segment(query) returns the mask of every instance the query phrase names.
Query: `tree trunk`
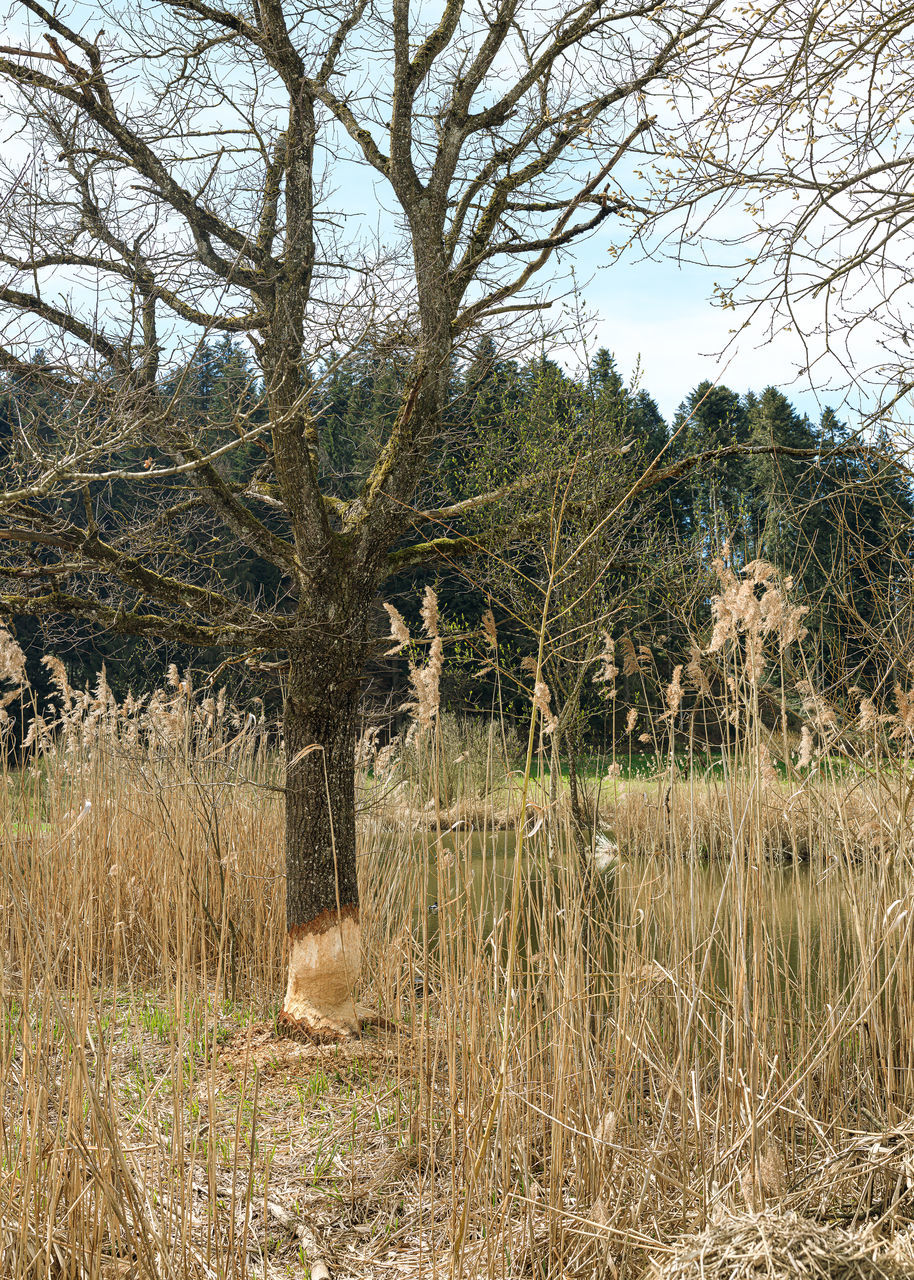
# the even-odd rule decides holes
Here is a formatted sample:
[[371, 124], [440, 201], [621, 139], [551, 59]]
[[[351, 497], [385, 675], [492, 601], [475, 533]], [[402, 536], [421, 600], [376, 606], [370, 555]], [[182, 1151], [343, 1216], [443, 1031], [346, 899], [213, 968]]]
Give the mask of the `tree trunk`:
[[289, 948], [288, 984], [279, 1023], [285, 1033], [323, 1041], [341, 1040], [360, 1031], [354, 1002], [360, 967], [360, 940], [356, 848], [354, 756], [358, 710], [358, 676], [352, 671], [329, 670], [319, 657], [313, 662], [296, 661], [284, 709], [284, 732], [287, 763], [285, 812], [286, 818], [287, 925]]

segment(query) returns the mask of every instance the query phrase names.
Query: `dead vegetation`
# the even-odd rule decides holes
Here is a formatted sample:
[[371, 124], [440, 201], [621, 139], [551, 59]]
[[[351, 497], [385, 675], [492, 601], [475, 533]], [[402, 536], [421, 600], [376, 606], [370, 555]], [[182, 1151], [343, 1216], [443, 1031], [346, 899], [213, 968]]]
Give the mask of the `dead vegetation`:
[[[363, 1003], [379, 1014], [357, 1043], [331, 1048], [277, 1040], [273, 1027], [282, 979], [281, 776], [272, 726], [173, 675], [164, 691], [118, 704], [103, 681], [88, 694], [71, 689], [58, 665], [58, 716], [34, 724], [29, 758], [5, 764], [0, 791], [2, 962], [0, 1053], [0, 1269], [5, 1276], [86, 1278], [311, 1276], [640, 1277], [653, 1265], [665, 1276], [785, 1274], [790, 1257], [810, 1276], [871, 1277], [914, 1269], [914, 1041], [914, 900], [911, 889], [908, 739], [893, 708], [866, 738], [809, 698], [815, 757], [770, 767], [771, 733], [746, 712], [738, 745], [715, 774], [682, 776], [672, 755], [651, 778], [626, 781], [607, 768], [595, 811], [607, 826], [583, 863], [567, 805], [543, 772], [498, 794], [514, 830], [498, 830], [432, 713], [409, 768], [364, 749], [360, 860], [367, 966]], [[473, 795], [482, 808], [479, 827], [436, 819]], [[486, 728], [487, 767], [471, 758], [475, 779], [507, 780]], [[437, 815], [434, 822], [393, 821], [388, 792], [396, 788], [406, 811]], [[734, 689], [751, 704], [758, 652]]]
[[707, 1276], [729, 1280], [751, 1280], [802, 1277], [811, 1280], [888, 1280], [910, 1273], [866, 1235], [802, 1218], [795, 1214], [768, 1211], [755, 1215], [723, 1215], [703, 1232], [686, 1240], [669, 1260], [653, 1272], [659, 1280], [702, 1280]]

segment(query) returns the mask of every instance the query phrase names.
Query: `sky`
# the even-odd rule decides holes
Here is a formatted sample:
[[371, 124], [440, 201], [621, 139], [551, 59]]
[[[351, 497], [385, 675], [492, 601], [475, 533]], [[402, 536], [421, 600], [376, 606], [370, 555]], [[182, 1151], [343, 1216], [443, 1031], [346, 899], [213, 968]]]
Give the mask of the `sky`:
[[[741, 393], [774, 385], [782, 389], [800, 410], [817, 419], [826, 402], [840, 407], [842, 396], [821, 386], [815, 391], [795, 371], [803, 362], [803, 347], [796, 335], [780, 334], [771, 340], [762, 317], [734, 337], [733, 329], [746, 315], [723, 311], [710, 303], [715, 283], [729, 283], [726, 269], [677, 262], [669, 256], [640, 261], [631, 250], [617, 259], [608, 254], [613, 231], [600, 229], [594, 236], [575, 245], [572, 257], [576, 279], [592, 320], [595, 343], [613, 352], [621, 373], [628, 380], [640, 366], [640, 386], [651, 394], [669, 421], [682, 401], [701, 380], [719, 381]], [[374, 222], [386, 201], [371, 197], [375, 182], [366, 183], [363, 166], [348, 174], [342, 169], [333, 175], [339, 198], [363, 226]], [[77, 15], [90, 8], [79, 0], [73, 7]], [[16, 140], [4, 136], [3, 146], [15, 148]], [[574, 364], [573, 352], [564, 363]], [[841, 415], [853, 420], [850, 412]]]
[[[718, 267], [678, 263], [670, 257], [638, 261], [633, 257], [612, 261], [599, 234], [576, 248], [575, 270], [593, 324], [596, 341], [614, 354], [621, 374], [628, 380], [640, 368], [640, 387], [649, 392], [668, 421], [686, 396], [702, 380], [719, 382], [742, 394], [750, 390], [759, 392], [772, 384], [782, 390], [800, 411], [817, 420], [825, 404], [840, 407], [844, 392], [830, 388], [823, 370], [821, 384], [813, 389], [808, 379], [796, 372], [804, 364], [802, 343], [796, 335], [781, 333], [771, 338], [762, 315], [741, 332], [733, 332], [748, 317], [748, 313], [725, 312], [711, 302], [715, 282], [727, 282], [728, 272]], [[843, 416], [853, 417], [846, 407]]]

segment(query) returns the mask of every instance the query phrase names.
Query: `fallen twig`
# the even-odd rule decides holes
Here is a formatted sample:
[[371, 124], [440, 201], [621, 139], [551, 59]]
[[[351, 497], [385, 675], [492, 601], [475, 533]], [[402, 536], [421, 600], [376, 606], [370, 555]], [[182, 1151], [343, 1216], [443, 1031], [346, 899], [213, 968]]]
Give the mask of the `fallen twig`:
[[315, 1235], [305, 1224], [277, 1202], [270, 1200], [265, 1200], [266, 1211], [299, 1241], [308, 1259], [311, 1280], [330, 1280], [331, 1274], [328, 1266], [321, 1254], [321, 1247]]

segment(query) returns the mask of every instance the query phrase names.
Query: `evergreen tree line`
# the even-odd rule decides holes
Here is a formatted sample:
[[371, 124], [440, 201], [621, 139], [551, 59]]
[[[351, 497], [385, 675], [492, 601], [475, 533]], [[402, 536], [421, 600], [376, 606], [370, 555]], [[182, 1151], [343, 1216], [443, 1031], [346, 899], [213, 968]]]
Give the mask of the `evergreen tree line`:
[[[591, 738], [618, 734], [617, 708], [649, 703], [708, 623], [714, 560], [724, 550], [736, 568], [764, 558], [789, 577], [816, 636], [819, 678], [836, 690], [892, 682], [906, 657], [911, 522], [914, 508], [910, 478], [884, 438], [868, 456], [802, 458], [729, 452], [651, 490], [649, 502], [624, 500], [646, 469], [733, 446], [779, 445], [831, 456], [850, 440], [850, 429], [827, 407], [815, 423], [775, 387], [744, 395], [704, 381], [691, 390], [669, 424], [646, 389], [626, 386], [609, 351], [600, 350], [585, 368], [572, 375], [545, 354], [526, 361], [502, 358], [487, 339], [463, 365], [453, 367], [448, 428], [418, 510], [441, 509], [492, 489], [507, 488], [503, 503], [418, 525], [426, 534], [463, 540], [430, 567], [406, 567], [391, 584], [390, 599], [418, 631], [418, 601], [425, 586], [435, 585], [442, 617], [455, 635], [443, 688], [446, 706], [457, 711], [499, 705], [524, 711], [524, 661], [535, 649], [551, 555], [564, 566], [552, 589], [562, 620], [547, 636], [560, 659], [551, 672], [558, 700], [570, 680], [579, 709], [565, 732]], [[313, 400], [325, 488], [340, 498], [352, 497], [399, 407], [408, 365], [396, 350], [369, 348], [314, 373]], [[201, 682], [219, 668], [219, 657], [102, 634], [70, 621], [50, 624], [14, 619], [38, 696], [46, 687], [40, 659], [49, 650], [63, 656], [75, 685], [94, 680], [103, 664], [115, 693], [139, 692], [161, 680], [168, 665], [194, 666]], [[190, 428], [206, 423], [224, 431], [225, 440], [266, 420], [260, 383], [246, 351], [228, 338], [201, 346], [187, 365], [172, 374], [168, 388]], [[254, 598], [278, 592], [277, 572], [253, 553], [225, 555], [216, 522], [191, 511], [163, 527], [159, 552], [166, 561], [169, 538], [194, 547], [203, 571]], [[26, 449], [32, 432], [64, 438], [73, 409], [39, 381], [10, 374], [0, 384], [0, 441], [6, 450]], [[387, 617], [378, 609], [378, 660], [368, 687], [369, 703], [396, 712], [406, 696], [406, 660], [383, 658]], [[610, 704], [593, 678], [579, 678], [607, 633], [636, 656], [620, 666], [621, 697]], [[140, 509], [135, 489], [111, 480], [104, 495], [109, 531], [155, 518], [156, 494]], [[251, 439], [226, 454], [219, 464], [232, 483], [270, 488], [257, 440]], [[239, 698], [258, 696], [278, 706], [275, 678], [239, 664], [218, 674]], [[473, 637], [491, 607], [499, 637], [500, 684]], [[473, 556], [474, 533], [492, 533], [492, 521], [507, 530], [501, 553]], [[120, 466], [138, 468], [162, 461], [137, 444], [119, 453]], [[533, 510], [550, 510], [547, 521], [531, 522]]]

